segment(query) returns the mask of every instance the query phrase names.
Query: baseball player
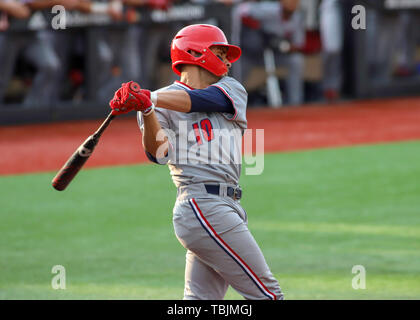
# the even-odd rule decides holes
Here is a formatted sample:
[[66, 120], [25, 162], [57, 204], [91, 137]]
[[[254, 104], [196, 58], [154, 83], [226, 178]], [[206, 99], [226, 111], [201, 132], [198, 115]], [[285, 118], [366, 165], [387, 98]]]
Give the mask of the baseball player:
[[[237, 145], [217, 143], [235, 130], [243, 133], [247, 126], [246, 112], [247, 102], [247, 92], [239, 82], [227, 75], [232, 63], [239, 59], [242, 49], [228, 43], [222, 30], [212, 25], [198, 24], [185, 27], [178, 32], [172, 42], [171, 49], [172, 69], [181, 78], [169, 86], [153, 92], [139, 88], [132, 82], [123, 84], [110, 102], [114, 114], [126, 113], [134, 109], [138, 111], [138, 122], [143, 135], [143, 146], [150, 160], [159, 163], [167, 163], [178, 193], [173, 212], [173, 222], [175, 233], [181, 244], [187, 249], [186, 258], [184, 300], [205, 299], [223, 300], [229, 284], [246, 299], [284, 299], [278, 283], [271, 272], [258, 245], [249, 230], [247, 224], [247, 214], [240, 204], [242, 193], [239, 183], [241, 163], [233, 160], [240, 158], [241, 148]], [[205, 150], [212, 146], [211, 156], [221, 154], [225, 161], [209, 161]]]
[[329, 102], [333, 102], [338, 99], [339, 99], [342, 85], [342, 61], [341, 56], [344, 40], [342, 11], [342, 3], [338, 0], [323, 0], [319, 8], [320, 24], [320, 30], [322, 49], [323, 79], [323, 88], [324, 98]]

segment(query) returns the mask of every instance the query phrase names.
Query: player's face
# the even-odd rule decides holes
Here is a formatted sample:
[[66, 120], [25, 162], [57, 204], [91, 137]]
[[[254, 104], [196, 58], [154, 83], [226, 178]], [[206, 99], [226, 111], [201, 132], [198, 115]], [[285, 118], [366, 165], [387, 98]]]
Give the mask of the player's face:
[[[227, 56], [228, 48], [223, 46], [213, 46], [209, 48], [226, 66], [228, 69], [228, 70], [230, 69], [232, 65], [230, 61], [227, 58]], [[223, 76], [227, 75], [227, 73], [226, 72]]]

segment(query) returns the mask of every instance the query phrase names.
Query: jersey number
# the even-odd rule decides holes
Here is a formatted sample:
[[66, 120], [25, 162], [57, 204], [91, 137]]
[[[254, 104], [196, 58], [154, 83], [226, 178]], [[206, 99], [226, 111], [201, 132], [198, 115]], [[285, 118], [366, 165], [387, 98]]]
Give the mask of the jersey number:
[[[201, 138], [200, 130], [203, 134], [204, 139], [208, 142], [212, 140], [213, 140], [214, 136], [211, 121], [207, 118], [200, 121], [200, 126], [199, 128], [198, 122], [192, 124], [195, 134], [198, 145], [204, 144]], [[200, 129], [201, 126], [201, 131]]]

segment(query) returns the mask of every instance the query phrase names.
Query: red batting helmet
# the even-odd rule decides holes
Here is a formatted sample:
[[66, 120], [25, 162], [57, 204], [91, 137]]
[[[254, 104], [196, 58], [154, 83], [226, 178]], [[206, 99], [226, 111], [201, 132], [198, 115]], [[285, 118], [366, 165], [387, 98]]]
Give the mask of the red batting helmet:
[[[228, 48], [227, 55], [227, 59], [232, 63], [239, 59], [242, 50], [237, 46], [228, 44], [226, 37], [222, 30], [215, 26], [204, 24], [196, 24], [185, 27], [178, 32], [172, 41], [171, 50], [172, 69], [176, 74], [180, 75], [180, 71], [178, 67], [183, 64], [189, 64], [201, 66], [216, 76], [220, 76], [227, 72], [228, 68], [226, 66], [209, 48], [214, 45], [223, 46]], [[201, 56], [195, 57], [187, 51], [192, 50], [202, 54]]]

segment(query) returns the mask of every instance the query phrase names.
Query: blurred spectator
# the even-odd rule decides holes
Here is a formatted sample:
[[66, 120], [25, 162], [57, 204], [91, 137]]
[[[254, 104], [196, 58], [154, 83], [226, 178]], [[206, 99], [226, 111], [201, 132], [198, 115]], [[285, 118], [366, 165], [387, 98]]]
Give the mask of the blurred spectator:
[[366, 45], [367, 56], [369, 65], [369, 74], [373, 82], [378, 85], [389, 83], [393, 76], [412, 76], [415, 72], [415, 65], [416, 39], [419, 35], [420, 25], [418, 16], [418, 12], [411, 10], [399, 10], [397, 11], [380, 9], [383, 4], [381, 0], [368, 0], [367, 14]]
[[[115, 59], [116, 51], [112, 47], [112, 39], [109, 38], [110, 33], [108, 28], [100, 27], [89, 27], [86, 31], [86, 45], [84, 48], [84, 54], [91, 54], [88, 61], [90, 74], [87, 74], [85, 86], [88, 86], [87, 90], [88, 96], [85, 98], [96, 100], [102, 102], [108, 102], [117, 85], [115, 79], [118, 75], [113, 67]], [[123, 8], [121, 0], [97, 0], [93, 1], [87, 0], [81, 0], [82, 7], [78, 8], [87, 14], [105, 15], [110, 17], [115, 22], [123, 20]]]
[[[150, 62], [156, 60], [157, 56], [157, 47], [160, 37], [158, 36], [152, 36], [153, 32], [150, 32], [145, 25], [137, 24], [138, 20], [136, 8], [144, 8], [166, 10], [171, 4], [171, 0], [121, 0], [126, 7], [124, 20], [129, 24], [118, 29], [111, 30], [108, 36], [108, 40], [114, 54], [114, 81], [107, 86], [114, 92], [121, 84], [121, 82], [126, 82], [131, 80], [136, 81], [146, 87], [150, 87], [154, 84], [152, 80], [156, 73], [156, 69], [149, 67], [155, 64]], [[147, 46], [140, 45], [147, 42]], [[150, 59], [145, 59], [148, 55]], [[109, 91], [107, 88], [104, 93]]]
[[[54, 31], [46, 28], [35, 32], [4, 33], [0, 34], [0, 59], [2, 74], [0, 81], [0, 103], [3, 102], [5, 92], [8, 86], [14, 71], [17, 57], [22, 53], [25, 60], [36, 68], [36, 72], [31, 85], [23, 101], [24, 106], [47, 106], [58, 99], [57, 88], [57, 82], [62, 72], [60, 61], [54, 47]], [[31, 10], [34, 11], [50, 8], [56, 5], [61, 5], [68, 9], [73, 9], [77, 4], [79, 0], [24, 0], [20, 1], [10, 0], [9, 5], [13, 3], [15, 9], [20, 6], [20, 10], [25, 7], [28, 15], [16, 14], [16, 11], [12, 11], [2, 8], [8, 14], [12, 17], [19, 18], [28, 18]]]
[[398, 13], [391, 13], [387, 11], [374, 8], [380, 5], [381, 0], [367, 0], [369, 7], [366, 8], [366, 45], [367, 59], [369, 67], [369, 76], [373, 83], [378, 84], [383, 84], [389, 82], [392, 76], [393, 58], [398, 50], [396, 46], [400, 21], [399, 20]]
[[417, 73], [417, 67], [418, 61], [416, 61], [416, 50], [420, 34], [420, 23], [418, 14], [408, 11], [404, 11], [400, 14], [399, 19], [398, 44], [397, 46], [400, 50], [397, 54], [396, 63], [396, 67], [394, 71], [394, 75], [398, 77], [404, 77], [411, 76]]
[[25, 19], [30, 16], [30, 12], [29, 8], [25, 5], [23, 1], [18, 1], [0, 0], [0, 32], [8, 30], [9, 24], [8, 20], [8, 16], [19, 19]]
[[234, 24], [239, 15], [241, 23], [240, 29], [233, 27], [234, 32], [239, 32], [240, 37], [232, 36], [240, 39], [240, 45], [243, 50], [243, 54], [239, 76], [246, 83], [251, 69], [257, 64], [262, 65], [264, 48], [269, 46], [275, 50], [275, 56], [276, 64], [287, 68], [288, 74], [286, 80], [286, 103], [294, 105], [303, 103], [304, 99], [303, 79], [304, 65], [304, 58], [301, 51], [305, 42], [305, 29], [304, 18], [299, 8], [299, 0], [280, 0], [278, 1], [246, 2], [238, 4], [234, 10]]
[[[136, 20], [131, 18], [131, 21], [129, 16], [125, 18], [129, 25], [123, 29], [122, 42], [120, 50], [120, 66], [121, 64], [123, 82], [132, 80], [134, 81], [141, 82], [142, 78], [143, 62], [144, 64], [141, 44], [146, 32], [144, 26], [139, 24], [135, 24]], [[123, 3], [128, 7], [126, 12], [129, 12], [135, 8], [147, 6], [147, 0], [123, 0]]]
[[[137, 45], [138, 54], [132, 52], [131, 59], [141, 59], [141, 70], [138, 76], [141, 86], [153, 89], [161, 87], [167, 83], [167, 79], [170, 83], [174, 76], [168, 67], [165, 73], [161, 71], [170, 61], [170, 48], [171, 40], [174, 35], [172, 30], [176, 30], [181, 29], [177, 22], [171, 22], [171, 24], [164, 23], [151, 26], [135, 26], [138, 28], [137, 41], [130, 44], [132, 46]], [[129, 3], [138, 7], [142, 7], [146, 9], [152, 9], [165, 11], [170, 9], [175, 2], [180, 4], [181, 0], [125, 0]]]
[[323, 79], [323, 93], [326, 100], [330, 102], [337, 100], [340, 96], [342, 80], [342, 68], [341, 57], [343, 45], [343, 21], [340, 0], [322, 0], [319, 11], [320, 17], [320, 29], [322, 49]]
[[[135, 9], [139, 7], [158, 9], [167, 9], [171, 2], [170, 0], [101, 0], [97, 1], [81, 0], [81, 5], [77, 8], [87, 14], [108, 15], [115, 22], [125, 22], [115, 26], [86, 27], [84, 34], [87, 41], [83, 42], [82, 54], [87, 57], [88, 68], [89, 74], [85, 74], [83, 78], [87, 95], [85, 98], [107, 103], [115, 90], [123, 83], [131, 80], [140, 82], [144, 86], [151, 87], [152, 81], [157, 74], [154, 64], [157, 59], [157, 46], [160, 38], [152, 31], [145, 32], [146, 25], [138, 23], [141, 15]], [[80, 51], [80, 33], [77, 37], [72, 33], [61, 33], [58, 37], [57, 48], [64, 64], [69, 58], [76, 47]], [[169, 34], [166, 29], [161, 35]], [[147, 47], [141, 44], [147, 42]], [[146, 59], [148, 52], [150, 58]]]
[[[3, 103], [5, 92], [8, 86], [14, 70], [16, 59], [20, 51], [30, 46], [34, 47], [39, 46], [39, 40], [33, 40], [26, 35], [22, 34], [14, 36], [8, 33], [2, 32], [0, 34], [0, 68], [1, 72], [0, 83], [0, 104]], [[0, 0], [1, 22], [1, 31], [6, 31], [9, 26], [9, 18], [25, 19], [30, 16], [31, 12], [25, 1], [10, 1]]]
[[[125, 81], [136, 80], [140, 72], [138, 52], [137, 48], [139, 39], [135, 29], [128, 27], [111, 28], [102, 26], [92, 26], [77, 32], [55, 32], [55, 42], [56, 48], [65, 71], [62, 76], [62, 81], [69, 72], [73, 86], [83, 83], [84, 93], [79, 93], [73, 97], [74, 102], [82, 98], [104, 102], [108, 102], [113, 92]], [[101, 0], [97, 1], [83, 0], [78, 0], [78, 4], [73, 9], [89, 14], [109, 16], [116, 23], [124, 20], [123, 4], [122, 0]], [[84, 64], [88, 64], [83, 73], [79, 68], [68, 70], [71, 66], [70, 58], [75, 55], [85, 58]]]
[[[90, 54], [89, 65], [88, 84], [89, 86], [88, 91], [89, 95], [88, 98], [107, 103], [115, 90], [121, 83], [118, 79], [121, 73], [115, 66], [115, 62], [118, 50], [123, 48], [118, 48], [114, 44], [116, 39], [113, 35], [113, 29], [102, 27], [91, 27], [87, 29], [87, 43], [88, 47], [85, 48], [85, 54]], [[121, 0], [99, 0], [91, 1], [86, 2], [89, 4], [87, 12], [90, 14], [105, 15], [109, 16], [114, 22], [120, 22], [123, 18], [123, 9]]]
[[5, 21], [6, 17], [7, 19], [7, 14], [11, 16], [12, 17], [20, 19], [25, 19], [29, 17], [30, 15], [30, 11], [28, 7], [22, 2], [6, 0], [0, 0], [0, 10], [2, 13], [2, 20], [4, 20], [2, 24], [3, 29], [1, 29], [1, 31], [5, 31], [7, 29], [8, 25]]

